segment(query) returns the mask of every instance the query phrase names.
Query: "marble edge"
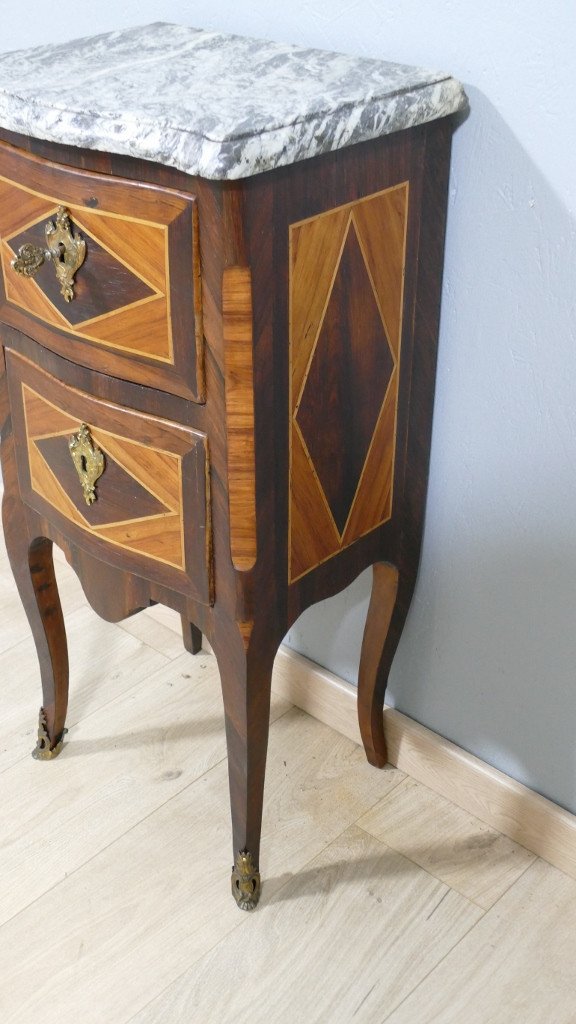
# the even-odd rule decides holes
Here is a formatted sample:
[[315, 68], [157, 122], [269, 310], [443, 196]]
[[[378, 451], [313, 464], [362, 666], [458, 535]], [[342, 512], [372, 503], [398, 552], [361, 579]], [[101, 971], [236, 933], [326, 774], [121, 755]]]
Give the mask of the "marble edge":
[[[186, 127], [167, 126], [137, 116], [133, 121], [115, 115], [95, 114], [98, 130], [97, 136], [79, 127], [75, 122], [79, 112], [50, 106], [43, 109], [41, 102], [28, 101], [0, 87], [0, 126], [6, 130], [56, 143], [124, 155], [172, 166], [187, 174], [213, 180], [234, 180], [271, 170], [365, 141], [430, 122], [455, 113], [467, 107], [467, 97], [459, 81], [448, 75], [431, 83], [412, 87], [333, 111], [316, 113], [258, 134], [212, 139]], [[331, 132], [325, 131], [327, 119], [333, 119], [338, 129], [337, 137]], [[158, 146], [158, 133], [162, 133], [162, 153]], [[344, 112], [345, 117], [343, 124], [337, 116]]]

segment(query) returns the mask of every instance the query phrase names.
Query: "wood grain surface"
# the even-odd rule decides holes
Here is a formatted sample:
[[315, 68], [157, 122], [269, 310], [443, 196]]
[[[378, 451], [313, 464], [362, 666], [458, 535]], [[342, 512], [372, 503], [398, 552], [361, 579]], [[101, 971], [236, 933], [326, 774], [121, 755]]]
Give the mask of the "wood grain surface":
[[224, 272], [222, 291], [222, 304], [225, 357], [226, 420], [228, 464], [228, 485], [230, 516], [230, 539], [232, 560], [235, 567], [242, 571], [251, 569], [256, 559], [255, 459], [252, 304], [250, 269], [245, 267], [228, 267]]

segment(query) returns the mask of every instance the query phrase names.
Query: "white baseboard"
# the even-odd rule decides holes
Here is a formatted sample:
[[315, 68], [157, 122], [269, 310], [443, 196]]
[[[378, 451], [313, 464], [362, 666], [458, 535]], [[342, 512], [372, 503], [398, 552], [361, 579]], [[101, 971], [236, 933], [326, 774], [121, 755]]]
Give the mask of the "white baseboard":
[[[566, 873], [576, 878], [576, 816], [570, 813], [396, 710], [385, 707], [384, 718], [390, 762], [404, 772]], [[272, 688], [277, 694], [357, 743], [361, 743], [356, 711], [356, 688], [339, 677], [283, 646], [276, 659]]]

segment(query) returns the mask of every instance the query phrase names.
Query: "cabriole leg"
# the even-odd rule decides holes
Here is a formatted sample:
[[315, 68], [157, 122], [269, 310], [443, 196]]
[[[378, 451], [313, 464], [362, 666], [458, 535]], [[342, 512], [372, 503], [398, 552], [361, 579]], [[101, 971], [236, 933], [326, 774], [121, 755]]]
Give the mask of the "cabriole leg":
[[257, 906], [261, 890], [259, 859], [263, 798], [269, 723], [271, 682], [274, 653], [268, 649], [265, 654], [233, 624], [229, 630], [221, 631], [213, 642], [220, 672], [225, 712], [233, 839], [232, 893], [240, 909], [250, 911]]
[[[52, 760], [62, 750], [68, 701], [69, 668], [65, 628], [54, 570], [52, 554], [52, 542], [46, 538], [37, 538], [29, 545], [26, 535], [15, 543], [14, 533], [18, 530], [11, 531], [5, 526], [7, 549], [20, 596], [28, 618], [35, 642], [41, 670], [43, 701], [40, 712], [37, 745], [33, 752], [35, 758], [41, 760]], [[19, 530], [23, 529], [24, 515], [19, 518]]]
[[383, 767], [387, 761], [387, 754], [383, 723], [383, 705], [388, 676], [399, 641], [406, 616], [402, 603], [398, 600], [399, 574], [395, 566], [383, 562], [373, 565], [373, 579], [371, 596], [362, 644], [358, 683], [358, 716], [362, 739], [368, 762], [377, 767]]
[[33, 633], [40, 662], [43, 694], [43, 703], [40, 713], [37, 745], [32, 755], [39, 760], [51, 760], [60, 753], [63, 743], [68, 702], [69, 671], [66, 633], [54, 569], [52, 551], [52, 542], [45, 538], [37, 538], [30, 544], [28, 556], [30, 577], [36, 602], [36, 611], [26, 609]]
[[16, 491], [17, 486], [11, 437], [3, 443], [3, 467], [5, 490], [3, 501], [3, 523], [7, 550], [13, 574], [33, 635], [40, 665], [43, 695], [43, 703], [40, 713], [38, 740], [33, 756], [41, 760], [53, 759], [60, 752], [64, 736], [68, 699], [69, 666], [65, 628], [52, 558], [52, 541], [44, 537], [29, 538], [26, 511]]

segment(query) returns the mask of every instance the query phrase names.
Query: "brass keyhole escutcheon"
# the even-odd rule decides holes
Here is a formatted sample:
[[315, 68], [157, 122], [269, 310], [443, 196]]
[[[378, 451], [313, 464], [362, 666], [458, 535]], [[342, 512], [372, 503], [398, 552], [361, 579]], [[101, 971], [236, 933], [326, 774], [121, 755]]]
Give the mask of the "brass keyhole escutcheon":
[[95, 486], [96, 482], [103, 473], [105, 466], [104, 455], [92, 439], [88, 425], [83, 423], [80, 428], [69, 440], [69, 448], [82, 488], [85, 501], [90, 506], [97, 498]]
[[73, 231], [70, 221], [70, 217], [65, 207], [59, 205], [55, 221], [49, 221], [45, 226], [46, 250], [27, 242], [20, 247], [17, 257], [10, 262], [15, 271], [25, 277], [33, 277], [47, 260], [53, 263], [62, 296], [68, 302], [72, 301], [74, 294], [74, 276], [85, 260], [86, 252], [86, 244], [77, 231]]

